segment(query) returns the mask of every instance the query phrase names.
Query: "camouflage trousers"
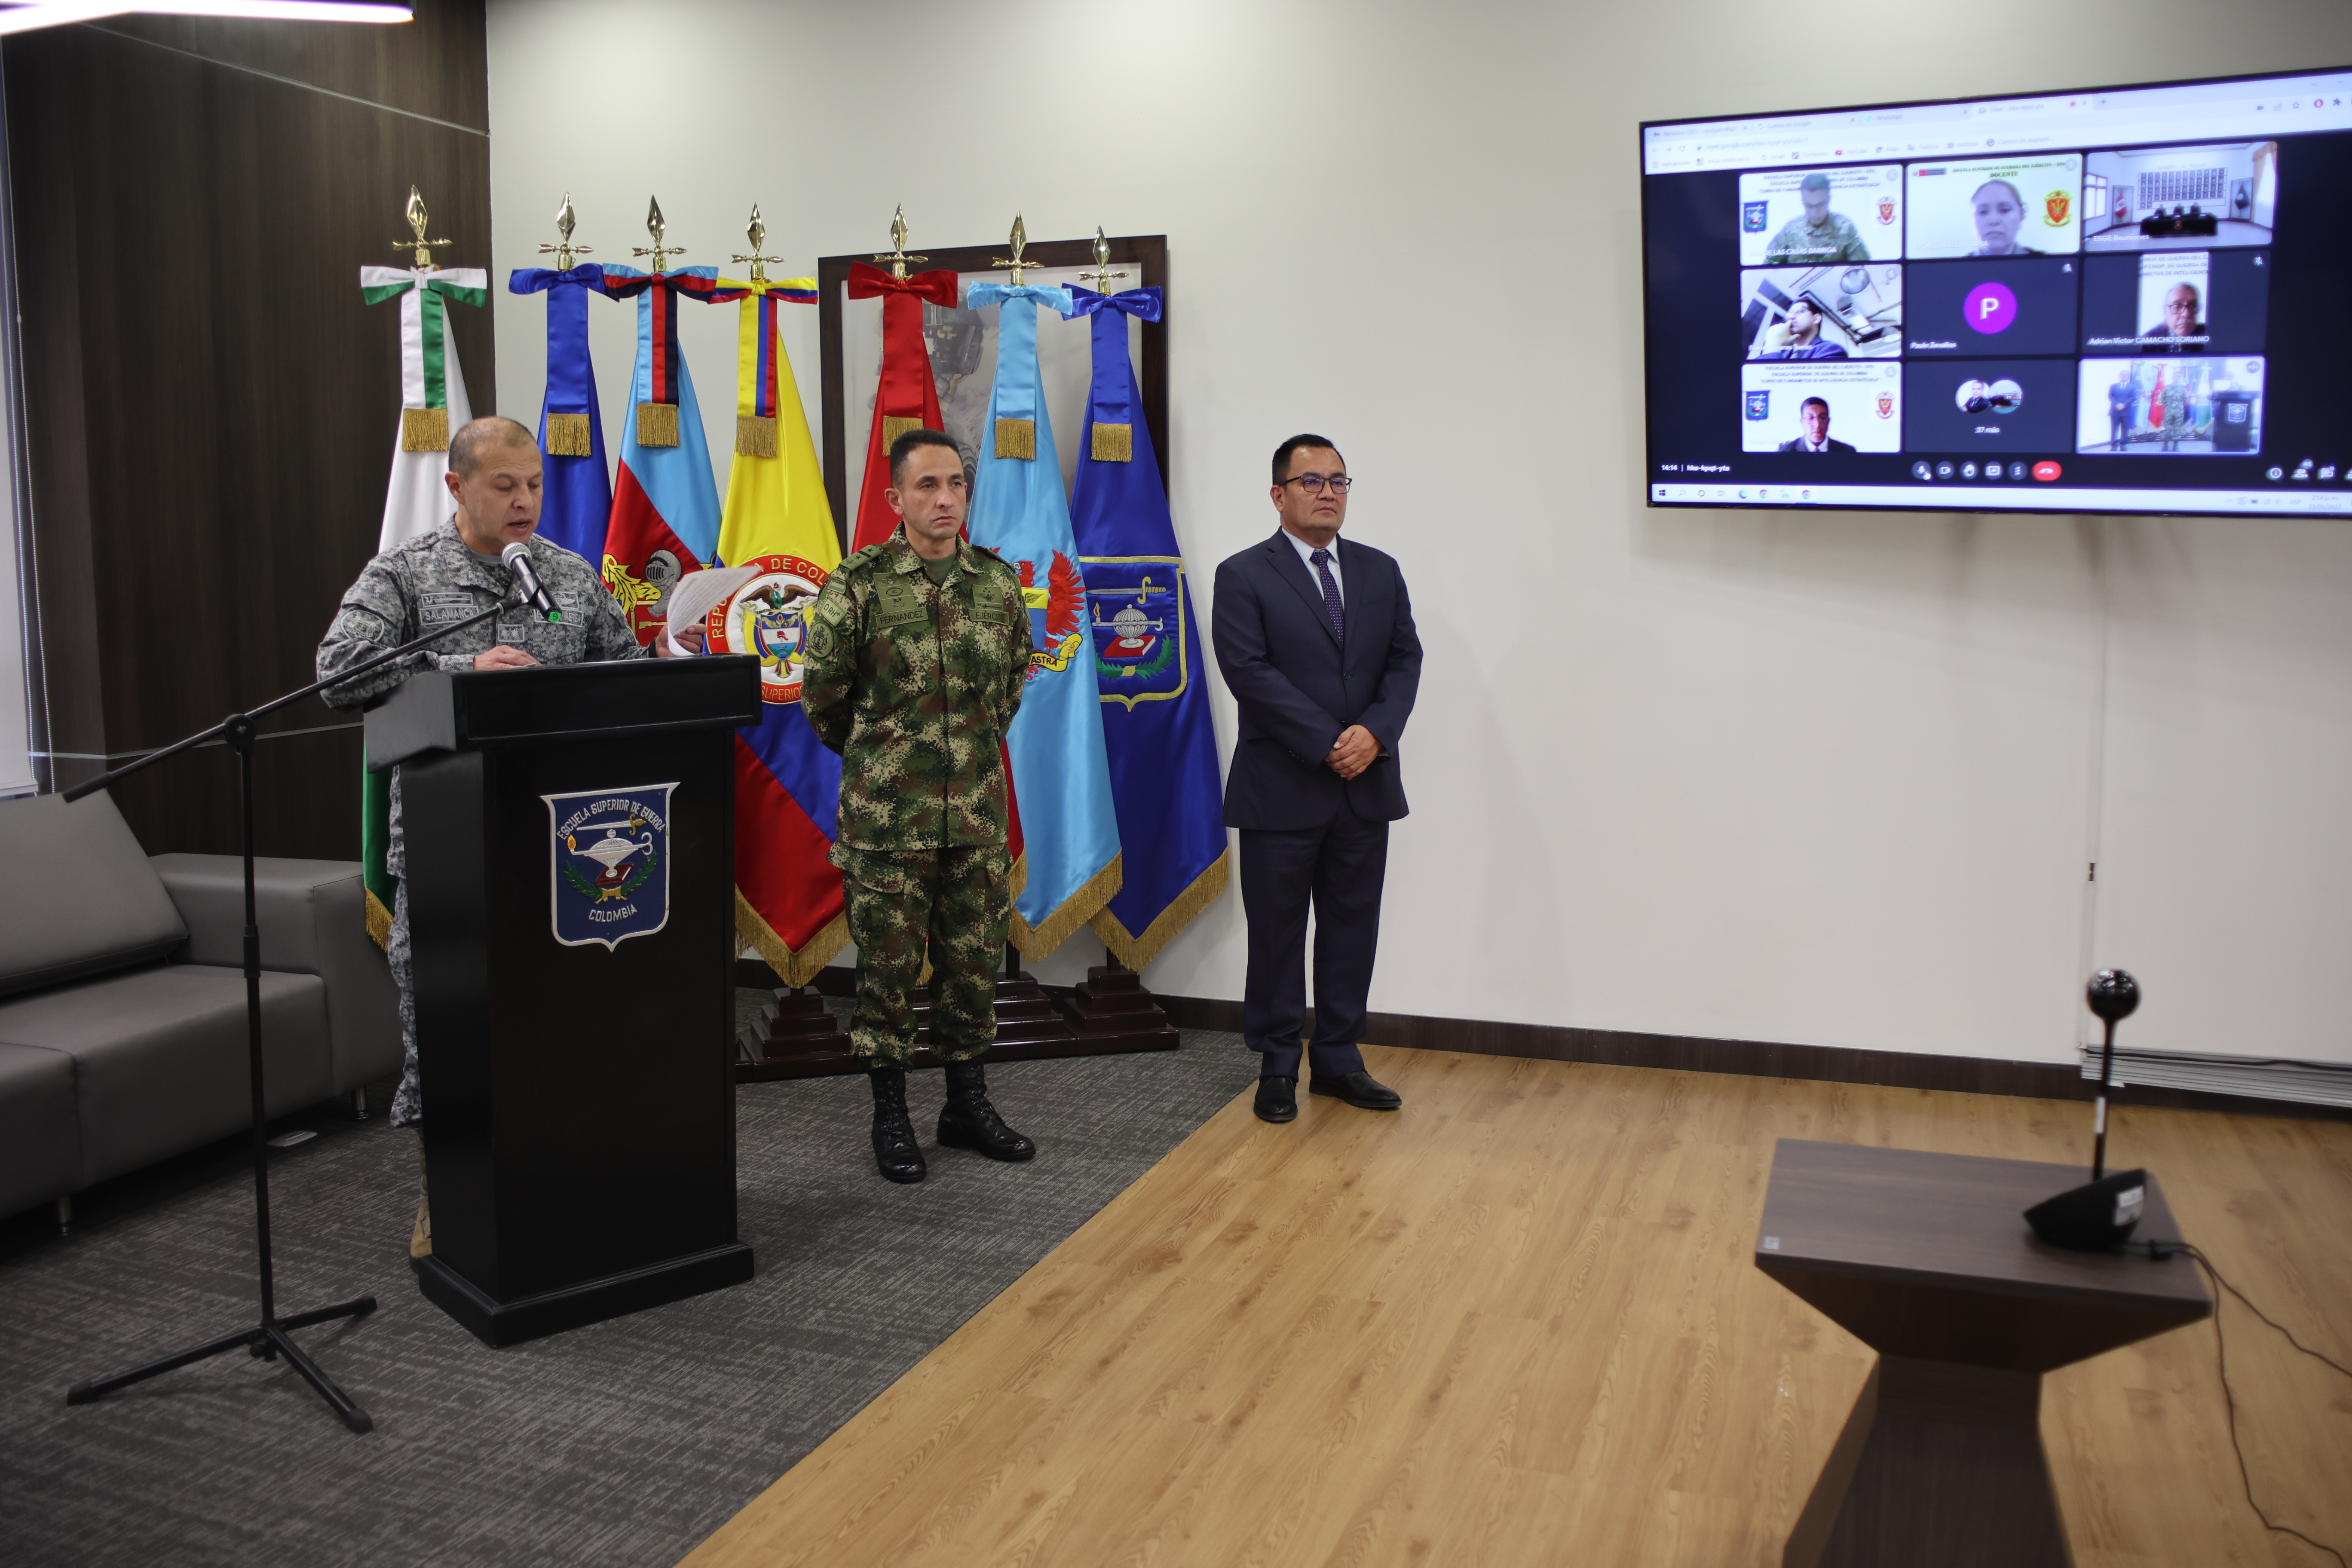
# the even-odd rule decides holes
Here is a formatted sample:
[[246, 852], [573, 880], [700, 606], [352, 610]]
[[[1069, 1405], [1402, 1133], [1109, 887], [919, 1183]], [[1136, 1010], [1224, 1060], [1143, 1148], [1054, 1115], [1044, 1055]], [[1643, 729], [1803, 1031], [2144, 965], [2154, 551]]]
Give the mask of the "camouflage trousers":
[[994, 1038], [993, 995], [1010, 915], [1007, 852], [998, 846], [896, 852], [840, 848], [849, 935], [858, 949], [857, 1000], [850, 1034], [854, 1051], [877, 1067], [907, 1067], [917, 1031], [910, 1000], [927, 953], [930, 961], [930, 1028], [934, 1051], [945, 1060], [964, 1061], [982, 1057]]
[[394, 1127], [420, 1124], [421, 1118], [407, 882], [404, 877], [396, 885], [394, 917], [384, 952], [396, 986], [404, 1050], [403, 1072], [391, 1106], [390, 1120]]

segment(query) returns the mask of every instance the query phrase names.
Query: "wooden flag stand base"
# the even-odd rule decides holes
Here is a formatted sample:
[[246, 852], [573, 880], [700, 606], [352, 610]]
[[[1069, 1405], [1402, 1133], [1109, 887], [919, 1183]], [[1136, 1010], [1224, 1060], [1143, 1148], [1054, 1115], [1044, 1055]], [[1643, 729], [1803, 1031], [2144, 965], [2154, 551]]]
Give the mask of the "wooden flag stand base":
[[1082, 1054], [1170, 1049], [1179, 1047], [1179, 1034], [1134, 971], [1115, 963], [1089, 968], [1087, 981], [1076, 987], [1065, 1010], [1070, 1026], [1087, 1049]]
[[[1180, 1037], [1134, 972], [1118, 966], [1095, 966], [1066, 1007], [1057, 1007], [1032, 975], [1020, 969], [1018, 950], [1007, 948], [1007, 971], [995, 984], [996, 1036], [986, 1060], [1012, 1061], [1177, 1048]], [[814, 988], [778, 989], [756, 1026], [747, 1026], [740, 1038], [735, 1071], [737, 1083], [856, 1074], [866, 1070], [822, 996]], [[915, 994], [914, 1009], [918, 1028], [911, 1068], [918, 1070], [943, 1065], [930, 1047], [929, 988]]]

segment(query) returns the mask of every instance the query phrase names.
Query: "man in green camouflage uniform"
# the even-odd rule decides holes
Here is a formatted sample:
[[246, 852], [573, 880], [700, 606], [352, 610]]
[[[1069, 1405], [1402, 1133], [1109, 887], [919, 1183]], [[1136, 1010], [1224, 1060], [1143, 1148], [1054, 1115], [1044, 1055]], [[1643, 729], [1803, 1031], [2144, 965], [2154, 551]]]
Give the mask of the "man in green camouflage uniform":
[[[352, 669], [444, 625], [455, 624], [501, 603], [507, 606], [499, 617], [446, 637], [425, 651], [323, 692], [325, 702], [341, 709], [373, 707], [413, 675], [424, 670], [492, 670], [649, 657], [593, 565], [577, 554], [536, 535], [541, 503], [542, 462], [533, 432], [511, 419], [487, 416], [462, 427], [451, 441], [447, 481], [456, 514], [435, 528], [373, 558], [345, 595], [315, 657], [319, 679]], [[414, 998], [400, 769], [392, 773], [387, 868], [398, 882], [385, 952], [398, 992], [404, 1067], [390, 1109], [394, 1126], [420, 1125], [422, 1119]], [[563, 618], [549, 623], [516, 599], [516, 576], [499, 553], [515, 542], [526, 544], [534, 571]], [[430, 1254], [429, 1213], [421, 1201], [411, 1246], [412, 1257]], [[698, 652], [700, 633], [695, 628], [680, 639]]]
[[970, 494], [961, 455], [950, 437], [934, 430], [904, 433], [891, 446], [888, 503], [903, 521], [889, 539], [857, 552], [835, 570], [807, 613], [801, 707], [822, 742], [844, 758], [833, 862], [843, 869], [848, 931], [859, 952], [853, 1048], [870, 1062], [876, 1161], [885, 1177], [902, 1184], [921, 1181], [927, 1171], [905, 1103], [906, 1072], [916, 1034], [910, 995], [929, 956], [932, 1047], [946, 1062], [947, 1101], [937, 1126], [940, 1143], [1012, 1162], [1031, 1159], [1034, 1144], [1005, 1125], [987, 1099], [981, 1058], [993, 1040], [995, 974], [1008, 924], [1011, 895], [1003, 742], [1030, 673], [1030, 617], [1016, 572], [998, 556], [961, 538]]
[[1843, 262], [1867, 262], [1871, 256], [1855, 225], [1844, 216], [1829, 211], [1831, 186], [1827, 176], [1817, 172], [1806, 174], [1801, 183], [1801, 215], [1786, 223], [1767, 247], [1765, 263], [1769, 266], [1815, 266]]

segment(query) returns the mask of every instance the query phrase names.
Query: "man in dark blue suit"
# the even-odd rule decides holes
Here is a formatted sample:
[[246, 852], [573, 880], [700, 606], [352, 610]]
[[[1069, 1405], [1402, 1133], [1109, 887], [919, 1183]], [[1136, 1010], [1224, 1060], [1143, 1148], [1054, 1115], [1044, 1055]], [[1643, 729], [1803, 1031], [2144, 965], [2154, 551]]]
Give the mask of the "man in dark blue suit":
[[1255, 1113], [1270, 1122], [1294, 1120], [1305, 1011], [1304, 946], [1310, 906], [1315, 919], [1315, 1036], [1306, 1053], [1313, 1070], [1309, 1091], [1369, 1110], [1397, 1110], [1402, 1098], [1370, 1077], [1359, 1051], [1376, 946], [1390, 823], [1407, 815], [1396, 749], [1415, 700], [1422, 656], [1401, 571], [1389, 554], [1339, 538], [1351, 484], [1339, 452], [1323, 437], [1303, 434], [1283, 443], [1274, 454], [1272, 496], [1282, 527], [1272, 538], [1222, 563], [1216, 574], [1213, 636], [1222, 676], [1239, 704], [1239, 734], [1225, 789], [1224, 823], [1240, 830], [1242, 892], [1250, 937], [1244, 1014], [1244, 1044], [1263, 1056]]

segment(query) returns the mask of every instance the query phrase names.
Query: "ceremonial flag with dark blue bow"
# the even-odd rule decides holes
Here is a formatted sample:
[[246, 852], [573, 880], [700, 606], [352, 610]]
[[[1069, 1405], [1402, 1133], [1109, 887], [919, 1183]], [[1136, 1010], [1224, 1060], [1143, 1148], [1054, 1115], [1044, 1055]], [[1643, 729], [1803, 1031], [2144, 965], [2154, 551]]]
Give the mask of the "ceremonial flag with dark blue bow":
[[1025, 883], [1014, 902], [1010, 940], [1032, 960], [1050, 952], [1097, 912], [1121, 885], [1120, 844], [1106, 759], [1085, 590], [1057, 456], [1040, 394], [1036, 342], [1036, 311], [1041, 303], [1066, 314], [1072, 304], [1066, 289], [978, 283], [968, 291], [968, 308], [1001, 304], [996, 369], [988, 425], [983, 428], [968, 529], [971, 542], [993, 551], [1016, 568], [1032, 616], [1032, 664], [1027, 687], [1006, 739], [1025, 858]]
[[540, 534], [601, 566], [612, 498], [596, 387], [587, 342], [587, 303], [591, 293], [603, 293], [604, 268], [592, 262], [562, 270], [521, 268], [510, 273], [509, 290], [519, 295], [547, 293], [547, 346], [546, 387], [538, 439], [543, 457], [543, 496]]
[[712, 304], [740, 299], [741, 290], [722, 288], [709, 267], [646, 274], [626, 267], [605, 268], [604, 291], [616, 299], [637, 299], [639, 328], [630, 400], [636, 413], [625, 427], [602, 564], [606, 587], [620, 603], [642, 642], [649, 642], [666, 625], [668, 595], [682, 575], [711, 564], [717, 556], [721, 512], [699, 406], [678, 342], [677, 308], [681, 297]]
[[1149, 430], [1142, 418], [1128, 347], [1128, 317], [1157, 323], [1162, 311], [1159, 289], [1139, 289], [1108, 296], [1073, 287], [1073, 316], [1092, 315], [1093, 366], [1087, 421], [1073, 491], [1072, 525], [1084, 576], [1108, 769], [1122, 850], [1123, 887], [1089, 922], [1117, 961], [1139, 971], [1225, 887], [1228, 876], [1227, 837], [1201, 636], [1191, 607], [1186, 575]]

